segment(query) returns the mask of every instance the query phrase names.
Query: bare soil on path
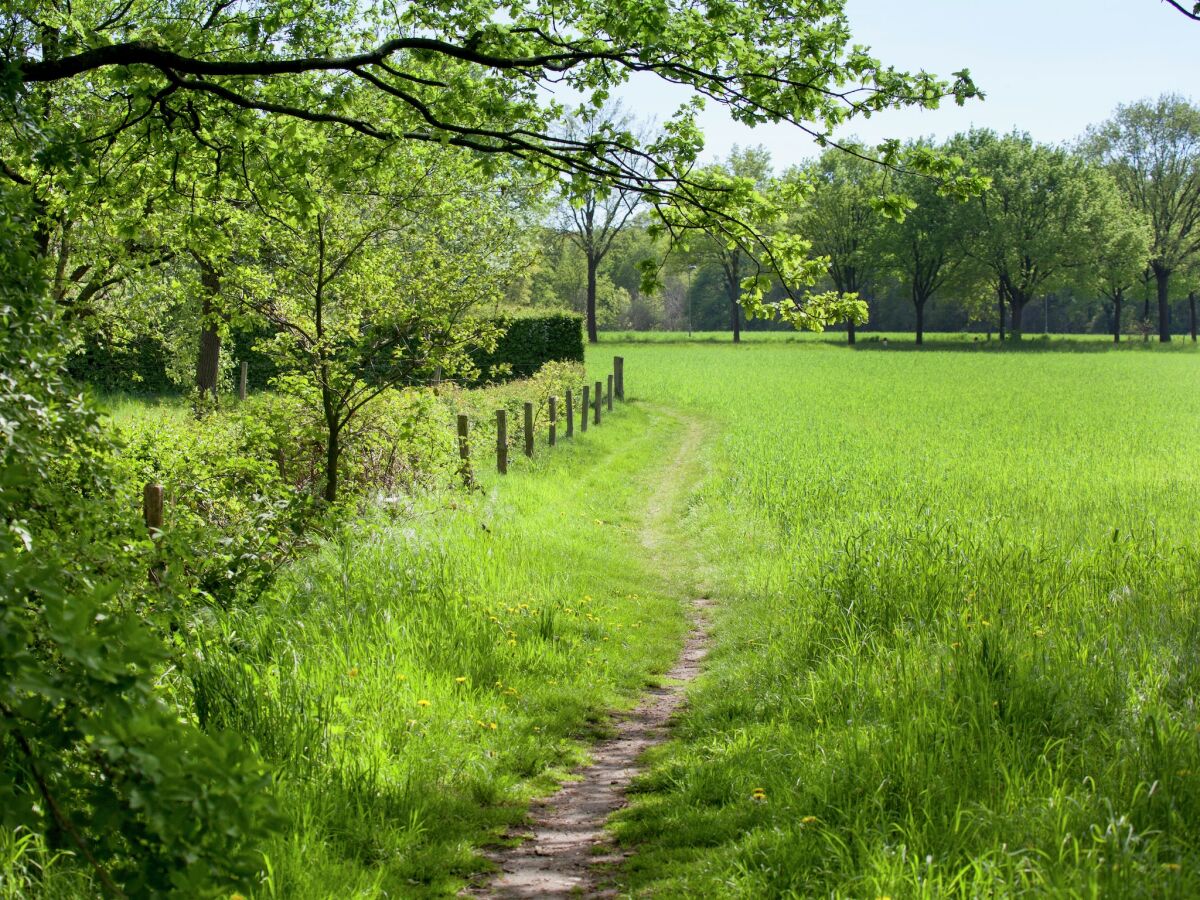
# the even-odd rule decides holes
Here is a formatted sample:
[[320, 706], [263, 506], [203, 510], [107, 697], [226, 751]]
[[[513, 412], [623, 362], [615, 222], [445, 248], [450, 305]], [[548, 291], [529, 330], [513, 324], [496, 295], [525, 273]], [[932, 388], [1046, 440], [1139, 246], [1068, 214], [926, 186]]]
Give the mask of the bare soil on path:
[[[613, 737], [600, 741], [591, 748], [591, 763], [573, 772], [574, 780], [566, 783], [556, 794], [535, 802], [530, 811], [531, 824], [510, 836], [525, 839], [519, 845], [489, 854], [501, 871], [487, 886], [470, 891], [468, 896], [495, 898], [560, 898], [616, 896], [610, 883], [614, 866], [626, 855], [614, 846], [603, 828], [611, 814], [626, 804], [625, 794], [638, 770], [637, 760], [650, 747], [666, 739], [671, 718], [683, 703], [687, 686], [699, 673], [708, 647], [705, 610], [710, 601], [699, 599], [692, 601], [692, 626], [678, 661], [666, 675], [663, 686], [647, 690], [634, 710], [612, 716]], [[693, 420], [685, 420], [686, 432], [649, 500], [641, 536], [642, 547], [669, 572], [670, 566], [666, 556], [667, 522], [674, 516], [694, 470], [693, 462], [704, 436], [704, 426]]]

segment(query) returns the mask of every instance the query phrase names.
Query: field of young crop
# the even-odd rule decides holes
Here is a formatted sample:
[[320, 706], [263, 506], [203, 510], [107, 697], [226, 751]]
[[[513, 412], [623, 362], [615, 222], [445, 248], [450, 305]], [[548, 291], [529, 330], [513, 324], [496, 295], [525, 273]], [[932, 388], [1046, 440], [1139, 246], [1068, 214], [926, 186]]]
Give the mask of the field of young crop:
[[669, 343], [606, 345], [593, 364], [624, 354], [629, 396], [702, 416], [714, 424], [710, 473], [692, 500], [689, 536], [705, 561], [701, 574], [716, 606], [713, 651], [672, 741], [656, 751], [633, 805], [616, 818], [619, 838], [640, 849], [628, 868], [630, 890], [655, 896], [995, 896], [1049, 891], [1072, 896], [1194, 896], [1200, 893], [1200, 454], [1200, 359], [1191, 347], [1112, 353], [892, 349], [758, 342], [742, 347]]

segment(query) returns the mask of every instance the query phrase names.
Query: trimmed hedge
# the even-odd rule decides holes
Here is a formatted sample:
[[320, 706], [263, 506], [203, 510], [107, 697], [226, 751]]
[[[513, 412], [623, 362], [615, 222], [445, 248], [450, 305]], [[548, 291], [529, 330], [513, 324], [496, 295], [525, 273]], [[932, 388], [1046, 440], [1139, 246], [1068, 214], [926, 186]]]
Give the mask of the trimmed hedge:
[[479, 369], [481, 382], [492, 382], [533, 376], [548, 362], [562, 361], [583, 363], [584, 356], [583, 317], [566, 311], [533, 315], [501, 315], [488, 317], [484, 320], [500, 326], [503, 332], [492, 352], [480, 350], [471, 355]]

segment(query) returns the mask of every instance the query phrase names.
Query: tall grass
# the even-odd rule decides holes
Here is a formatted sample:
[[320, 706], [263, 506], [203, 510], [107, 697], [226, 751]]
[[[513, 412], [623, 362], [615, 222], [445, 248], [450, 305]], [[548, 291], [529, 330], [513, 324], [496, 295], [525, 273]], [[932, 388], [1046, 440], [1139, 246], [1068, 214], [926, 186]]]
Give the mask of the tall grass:
[[274, 599], [220, 618], [193, 652], [179, 691], [190, 691], [199, 723], [209, 730], [229, 729], [252, 740], [278, 773], [277, 793], [286, 825], [278, 841], [265, 849], [264, 897], [365, 897], [452, 893], [485, 865], [476, 849], [523, 816], [526, 800], [581, 757], [581, 740], [602, 727], [608, 708], [628, 703], [653, 676], [671, 665], [683, 627], [679, 599], [649, 565], [638, 543], [636, 525], [663, 447], [676, 440], [674, 420], [631, 409], [535, 461], [515, 460], [507, 480], [482, 472], [480, 491], [418, 501], [389, 523], [384, 516], [348, 531], [316, 557], [290, 571]]
[[618, 834], [644, 851], [630, 866], [631, 889], [660, 896], [986, 896], [1049, 892], [1081, 896], [1194, 896], [1200, 893], [1200, 621], [1196, 615], [1200, 577], [1200, 358], [1193, 352], [1117, 354], [865, 353], [811, 344], [796, 346], [622, 346], [631, 393], [696, 409], [725, 423], [715, 469], [701, 496], [694, 533], [721, 603], [709, 672], [696, 689], [675, 741], [655, 755], [639, 801], [619, 819]]

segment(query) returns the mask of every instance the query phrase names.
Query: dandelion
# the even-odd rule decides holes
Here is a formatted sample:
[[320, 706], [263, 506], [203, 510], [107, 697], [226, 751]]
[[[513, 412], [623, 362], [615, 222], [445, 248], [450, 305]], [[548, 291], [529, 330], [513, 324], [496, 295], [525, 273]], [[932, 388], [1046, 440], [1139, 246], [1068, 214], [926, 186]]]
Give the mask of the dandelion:
[[423, 708], [428, 707], [432, 704], [428, 699], [420, 699], [416, 702], [418, 706]]
[[398, 676], [397, 674], [397, 680], [402, 682], [407, 680], [407, 676], [403, 674], [399, 674]]
[[468, 679], [464, 676], [460, 676], [455, 678], [456, 684], [464, 684]]
[[805, 816], [801, 819], [801, 825], [811, 825], [816, 824], [819, 820], [817, 816], [809, 815]]
[[498, 727], [497, 723], [493, 721], [494, 722], [490, 722], [488, 726], [490, 730], [496, 731]]
[[751, 798], [755, 803], [765, 803], [767, 798], [765, 790], [761, 788], [755, 788], [752, 793]]
[[356, 666], [351, 666], [347, 671], [347, 676], [352, 679], [357, 677], [359, 673], [359, 668]]
[[1167, 870], [1173, 872], [1179, 872], [1181, 868], [1180, 864], [1176, 863], [1166, 863], [1162, 866]]
[[509, 639], [507, 643], [509, 647], [515, 647], [518, 643], [516, 639]]

